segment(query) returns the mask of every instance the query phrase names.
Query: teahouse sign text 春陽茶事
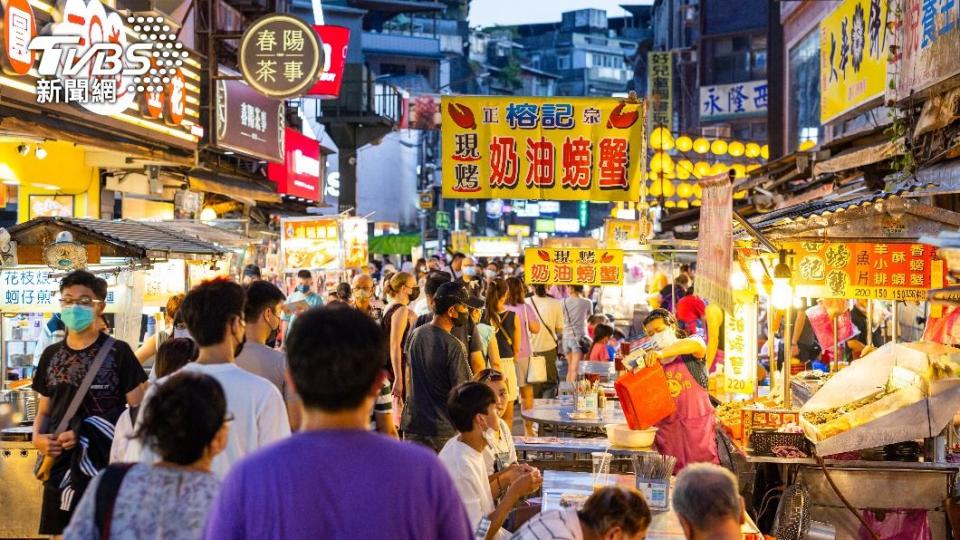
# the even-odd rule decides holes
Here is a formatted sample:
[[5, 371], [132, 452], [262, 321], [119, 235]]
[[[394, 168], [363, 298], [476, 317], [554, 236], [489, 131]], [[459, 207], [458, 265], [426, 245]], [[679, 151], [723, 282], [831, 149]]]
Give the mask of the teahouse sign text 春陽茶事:
[[260, 94], [277, 99], [296, 97], [307, 93], [319, 79], [324, 65], [324, 52], [319, 36], [312, 26], [294, 16], [282, 14], [272, 14], [260, 18], [244, 31], [239, 52], [240, 68], [245, 81]]

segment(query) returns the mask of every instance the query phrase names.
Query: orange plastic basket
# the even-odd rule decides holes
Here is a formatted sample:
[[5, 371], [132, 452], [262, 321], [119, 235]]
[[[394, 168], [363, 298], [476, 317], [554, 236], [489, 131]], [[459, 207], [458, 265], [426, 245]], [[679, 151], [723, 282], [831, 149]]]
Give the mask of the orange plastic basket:
[[676, 411], [676, 405], [670, 393], [663, 367], [659, 363], [652, 367], [646, 367], [636, 372], [627, 374], [616, 381], [615, 389], [629, 427], [634, 430], [649, 428], [672, 414]]

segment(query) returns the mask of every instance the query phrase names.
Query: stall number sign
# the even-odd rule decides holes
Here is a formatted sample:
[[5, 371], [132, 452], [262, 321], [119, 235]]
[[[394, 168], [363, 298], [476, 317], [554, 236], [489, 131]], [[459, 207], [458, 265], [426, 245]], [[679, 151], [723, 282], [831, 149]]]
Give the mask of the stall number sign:
[[923, 244], [895, 243], [879, 243], [795, 242], [786, 244], [785, 248], [794, 252], [793, 276], [794, 284], [800, 296], [824, 298], [851, 298], [920, 301], [925, 300], [929, 289], [943, 287], [944, 279], [943, 261], [934, 259], [935, 247]]
[[750, 291], [735, 291], [733, 295], [732, 313], [725, 313], [726, 323], [724, 327], [725, 336], [724, 365], [724, 393], [740, 395], [754, 395], [757, 375], [757, 338], [758, 316], [754, 293]]
[[[4, 270], [0, 276], [0, 310], [7, 312], [52, 312], [59, 311], [58, 291], [60, 283], [59, 279], [50, 279], [48, 270], [40, 269], [36, 270]], [[116, 303], [117, 295], [113, 288], [109, 288], [107, 294], [106, 303], [108, 308]]]
[[525, 252], [525, 277], [528, 284], [550, 284], [598, 286], [607, 285], [623, 285], [623, 250], [568, 248], [527, 248]]
[[443, 196], [452, 198], [497, 199], [623, 201], [639, 200], [646, 157], [644, 129], [645, 105], [624, 103], [616, 99], [590, 98], [532, 97], [442, 96]]
[[290, 98], [305, 94], [318, 80], [323, 67], [323, 49], [315, 29], [298, 18], [282, 14], [271, 14], [263, 17], [252, 24], [243, 34], [239, 54], [241, 71], [246, 82], [262, 95], [273, 98]]

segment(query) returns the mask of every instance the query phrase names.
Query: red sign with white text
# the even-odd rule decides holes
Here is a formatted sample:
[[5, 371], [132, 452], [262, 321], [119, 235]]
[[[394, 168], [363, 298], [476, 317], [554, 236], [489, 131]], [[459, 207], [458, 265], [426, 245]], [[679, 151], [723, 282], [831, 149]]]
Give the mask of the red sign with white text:
[[335, 98], [339, 96], [343, 79], [344, 68], [346, 63], [347, 47], [349, 42], [350, 32], [348, 28], [334, 25], [313, 25], [321, 40], [324, 53], [324, 65], [318, 82], [309, 90], [308, 95], [324, 98]]
[[319, 142], [304, 135], [295, 129], [285, 128], [284, 162], [279, 164], [268, 163], [268, 178], [277, 183], [279, 193], [295, 197], [304, 198], [313, 201], [322, 201], [321, 179], [322, 169], [322, 161]]

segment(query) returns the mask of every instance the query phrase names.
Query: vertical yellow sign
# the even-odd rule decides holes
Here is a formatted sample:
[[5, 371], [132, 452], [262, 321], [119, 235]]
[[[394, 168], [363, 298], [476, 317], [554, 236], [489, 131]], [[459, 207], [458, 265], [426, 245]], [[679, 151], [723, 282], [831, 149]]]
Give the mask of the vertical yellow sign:
[[883, 96], [886, 88], [887, 75], [888, 51], [892, 36], [887, 27], [888, 8], [886, 0], [845, 0], [820, 23], [820, 60], [821, 123], [826, 123], [870, 101]]
[[754, 293], [750, 291], [734, 291], [732, 312], [725, 313], [724, 370], [724, 393], [740, 396], [751, 396], [755, 393], [757, 374], [757, 338], [758, 310]]

